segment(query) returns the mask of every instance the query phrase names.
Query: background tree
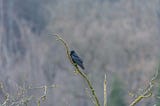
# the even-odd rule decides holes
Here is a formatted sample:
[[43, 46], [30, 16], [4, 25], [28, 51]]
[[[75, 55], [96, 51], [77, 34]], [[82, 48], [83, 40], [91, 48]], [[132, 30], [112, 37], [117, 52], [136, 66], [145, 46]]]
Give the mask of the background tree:
[[113, 81], [110, 94], [108, 98], [109, 106], [127, 106], [125, 102], [125, 95], [123, 83], [122, 84], [121, 80], [116, 77], [114, 77], [114, 81]]

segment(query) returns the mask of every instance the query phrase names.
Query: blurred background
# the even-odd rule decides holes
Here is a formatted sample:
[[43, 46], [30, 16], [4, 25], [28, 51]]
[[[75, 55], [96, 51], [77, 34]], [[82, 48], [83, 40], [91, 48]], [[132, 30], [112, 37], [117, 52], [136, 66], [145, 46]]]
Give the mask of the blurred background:
[[[0, 0], [0, 80], [4, 85], [5, 90], [11, 95], [16, 95], [18, 87], [31, 86], [36, 87], [46, 85], [57, 84], [58, 88], [52, 88], [47, 91], [47, 100], [40, 105], [45, 106], [94, 106], [86, 91], [87, 86], [83, 79], [78, 75], [74, 75], [74, 69], [67, 59], [65, 50], [61, 42], [58, 42], [54, 36], [49, 36], [46, 34], [58, 34], [67, 41], [71, 49], [74, 49], [84, 61], [85, 70], [83, 70], [88, 76], [92, 83], [102, 106], [103, 102], [103, 86], [104, 74], [107, 74], [108, 88], [108, 106], [128, 106], [134, 98], [128, 95], [131, 92], [137, 93], [146, 86], [154, 74], [157, 66], [160, 54], [160, 0]], [[145, 99], [136, 105], [138, 106], [156, 106], [160, 106], [159, 101], [154, 97]], [[38, 96], [43, 94], [43, 91], [35, 91], [29, 92], [28, 95], [34, 94]], [[28, 103], [29, 106], [35, 106], [37, 102], [33, 100]], [[0, 102], [2, 103], [5, 97], [1, 91], [0, 94]]]

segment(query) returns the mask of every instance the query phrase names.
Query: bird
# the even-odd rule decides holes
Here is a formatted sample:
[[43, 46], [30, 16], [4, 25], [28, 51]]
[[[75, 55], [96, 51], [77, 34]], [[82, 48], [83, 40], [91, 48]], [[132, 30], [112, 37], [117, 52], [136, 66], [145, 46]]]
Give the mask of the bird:
[[83, 61], [82, 60], [74, 50], [71, 50], [70, 53], [71, 58], [73, 62], [74, 63], [79, 66], [84, 70], [85, 69], [83, 63]]

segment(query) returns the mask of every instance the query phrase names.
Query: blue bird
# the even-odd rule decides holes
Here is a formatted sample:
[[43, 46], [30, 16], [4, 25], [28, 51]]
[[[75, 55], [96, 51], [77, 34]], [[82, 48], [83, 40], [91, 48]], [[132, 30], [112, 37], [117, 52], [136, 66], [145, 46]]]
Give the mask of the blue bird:
[[71, 52], [70, 50], [70, 55], [73, 62], [78, 65], [84, 70], [85, 69], [83, 65], [83, 61], [81, 59], [73, 49]]

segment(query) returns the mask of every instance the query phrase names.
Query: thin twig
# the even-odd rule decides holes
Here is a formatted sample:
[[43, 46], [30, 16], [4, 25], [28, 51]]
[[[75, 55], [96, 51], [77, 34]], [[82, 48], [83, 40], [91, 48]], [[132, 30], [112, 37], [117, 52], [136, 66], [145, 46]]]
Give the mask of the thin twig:
[[104, 106], [107, 106], [107, 84], [106, 75], [105, 73], [104, 84]]
[[155, 87], [155, 82], [158, 77], [160, 70], [160, 66], [159, 64], [158, 68], [155, 73], [151, 80], [150, 80], [149, 84], [144, 91], [143, 94], [140, 95], [136, 98], [134, 100], [129, 106], [134, 106], [140, 101], [145, 98], [151, 97], [152, 95], [154, 85]]

